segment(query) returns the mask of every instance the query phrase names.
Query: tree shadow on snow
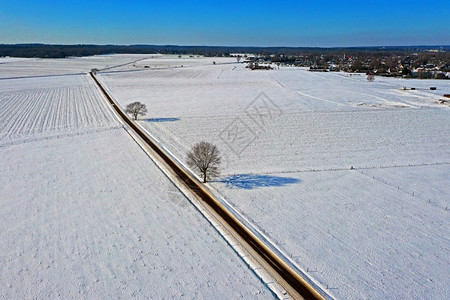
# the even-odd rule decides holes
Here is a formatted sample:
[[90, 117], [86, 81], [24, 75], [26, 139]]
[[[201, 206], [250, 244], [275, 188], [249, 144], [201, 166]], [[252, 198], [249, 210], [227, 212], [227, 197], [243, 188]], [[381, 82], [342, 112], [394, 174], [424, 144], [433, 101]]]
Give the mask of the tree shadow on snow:
[[253, 189], [263, 187], [275, 187], [284, 186], [289, 184], [293, 184], [301, 182], [299, 179], [287, 177], [282, 177], [266, 175], [242, 174], [230, 176], [220, 181], [220, 182], [225, 183], [227, 187], [232, 188], [249, 189]]
[[180, 118], [150, 118], [145, 121], [149, 122], [171, 122], [180, 121]]

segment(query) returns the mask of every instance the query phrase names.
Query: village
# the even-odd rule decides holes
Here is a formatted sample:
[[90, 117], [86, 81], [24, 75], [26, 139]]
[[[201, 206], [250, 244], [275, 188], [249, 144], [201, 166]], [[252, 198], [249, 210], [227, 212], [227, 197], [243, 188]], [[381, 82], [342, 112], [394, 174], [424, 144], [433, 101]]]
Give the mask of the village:
[[303, 54], [290, 55], [276, 54], [263, 55], [241, 54], [231, 54], [237, 57], [243, 56], [249, 64], [249, 69], [264, 69], [271, 68], [272, 63], [278, 67], [281, 65], [288, 66], [307, 67], [316, 72], [339, 71], [373, 74], [377, 76], [428, 79], [450, 79], [450, 54], [440, 49], [430, 49], [412, 52], [407, 50], [397, 51], [386, 51], [353, 49], [335, 49], [337, 50], [327, 52], [318, 50]]

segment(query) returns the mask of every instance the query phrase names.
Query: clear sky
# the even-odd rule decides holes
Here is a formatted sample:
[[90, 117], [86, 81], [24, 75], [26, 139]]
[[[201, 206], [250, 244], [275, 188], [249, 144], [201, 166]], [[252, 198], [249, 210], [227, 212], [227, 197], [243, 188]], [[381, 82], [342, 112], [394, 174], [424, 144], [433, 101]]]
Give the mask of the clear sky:
[[345, 46], [450, 45], [450, 0], [357, 0], [341, 1], [337, 0], [275, 1], [262, 0], [258, 1], [194, 1], [107, 0], [103, 1], [93, 0], [0, 0], [0, 43], [103, 44], [153, 44], [247, 46], [317, 46], [322, 47]]

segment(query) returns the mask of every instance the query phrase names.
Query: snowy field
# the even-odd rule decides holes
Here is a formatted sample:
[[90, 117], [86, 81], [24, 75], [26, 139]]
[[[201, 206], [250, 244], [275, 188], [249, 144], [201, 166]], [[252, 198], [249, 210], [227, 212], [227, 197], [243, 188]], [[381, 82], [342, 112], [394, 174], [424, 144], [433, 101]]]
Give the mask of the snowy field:
[[[224, 159], [223, 176], [246, 173], [287, 173], [304, 171], [361, 168], [369, 168], [450, 163], [448, 133], [442, 130], [442, 124], [449, 124], [449, 111], [434, 109], [418, 109], [418, 110], [342, 112], [285, 113], [262, 129], [258, 126], [238, 128], [244, 130], [243, 140], [233, 140], [228, 137], [233, 128], [229, 128], [230, 124], [242, 124], [234, 117], [196, 117], [154, 118], [141, 122], [148, 130], [156, 135], [177, 157], [184, 158], [186, 153], [194, 143], [203, 139], [217, 143], [223, 151]], [[248, 116], [244, 119], [250, 122]]]
[[[17, 71], [16, 75], [29, 78], [0, 80], [0, 241], [0, 299], [88, 299], [111, 298], [198, 299], [273, 298], [272, 294], [202, 216], [158, 168], [133, 140], [116, 119], [92, 81], [87, 75], [53, 76], [30, 78], [40, 73], [58, 75], [108, 65], [117, 65], [136, 58], [119, 56], [107, 62], [83, 62], [82, 66], [77, 66], [77, 60], [61, 60], [55, 65], [53, 60], [31, 60], [29, 71]], [[0, 66], [0, 77], [7, 78], [11, 69], [20, 69], [21, 64], [27, 65], [26, 60], [2, 59]]]
[[0, 80], [5, 79], [25, 77], [43, 77], [51, 75], [69, 75], [89, 72], [95, 68], [100, 70], [112, 72], [131, 71], [141, 71], [154, 68], [161, 69], [185, 67], [217, 63], [225, 63], [235, 61], [235, 59], [225, 58], [204, 58], [192, 57], [184, 55], [180, 58], [175, 55], [170, 55], [164, 56], [157, 54], [121, 54], [119, 55], [100, 55], [85, 57], [77, 57], [60, 59], [21, 58], [0, 57]]
[[[449, 295], [448, 280], [449, 260], [449, 212], [444, 207], [449, 204], [448, 181], [449, 167], [445, 166], [395, 168], [395, 175], [377, 170], [365, 171], [338, 171], [239, 175], [231, 176], [213, 185], [233, 206], [242, 211], [292, 257], [303, 270], [329, 288], [330, 293], [341, 299], [446, 299]], [[439, 189], [433, 190], [434, 185]]]
[[133, 64], [152, 57], [151, 55], [125, 54], [120, 55], [102, 55], [86, 57], [77, 57], [61, 59], [22, 58], [18, 58], [0, 57], [0, 80], [5, 79], [21, 77], [43, 77], [51, 75], [63, 75], [85, 73], [90, 71], [94, 68], [101, 69], [108, 69], [118, 66], [122, 68], [129, 64]]
[[241, 64], [212, 64], [202, 59], [207, 64], [189, 67], [100, 74], [101, 80], [123, 106], [136, 100], [147, 104], [148, 114], [139, 122], [182, 162], [191, 146], [202, 139], [218, 144], [224, 159], [221, 178], [210, 184], [222, 197], [232, 204], [286, 253], [294, 258], [299, 268], [318, 281], [332, 295], [340, 299], [388, 298], [393, 299], [446, 299], [450, 297], [449, 280], [450, 221], [450, 175], [450, 108], [438, 103], [442, 95], [450, 93], [450, 81], [430, 80], [409, 80], [376, 77], [375, 82], [368, 82], [364, 75], [340, 73], [312, 73], [300, 68], [282, 68], [271, 71], [250, 71]]
[[0, 145], [15, 143], [66, 134], [79, 134], [83, 132], [91, 132], [107, 128], [119, 126], [106, 102], [102, 100], [91, 79], [85, 75], [73, 75], [71, 76], [51, 77], [44, 80], [40, 78], [14, 79], [3, 81], [0, 87]]

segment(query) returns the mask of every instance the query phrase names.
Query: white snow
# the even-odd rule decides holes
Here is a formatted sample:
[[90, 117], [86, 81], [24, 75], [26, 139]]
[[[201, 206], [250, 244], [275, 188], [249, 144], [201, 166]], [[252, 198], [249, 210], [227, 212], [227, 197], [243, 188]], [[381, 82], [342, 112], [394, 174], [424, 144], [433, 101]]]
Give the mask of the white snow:
[[[247, 298], [273, 298], [272, 294], [203, 217], [132, 139], [116, 119], [92, 81], [87, 75], [72, 75], [0, 80], [0, 241], [0, 299], [134, 298], [210, 298], [218, 299]], [[38, 75], [41, 67], [44, 74], [65, 74], [73, 68], [73, 59], [59, 60], [54, 70], [53, 60], [43, 60], [31, 70], [15, 73], [24, 77]], [[16, 62], [0, 65], [0, 76], [7, 79]], [[131, 59], [118, 56], [111, 59], [111, 64], [118, 64]], [[83, 63], [82, 69], [91, 69], [90, 63]]]
[[4, 79], [36, 76], [38, 77], [54, 75], [76, 74], [89, 72], [93, 69], [98, 69], [110, 72], [137, 71], [141, 71], [154, 68], [161, 69], [188, 67], [196, 65], [212, 65], [213, 62], [220, 63], [225, 63], [234, 62], [235, 58], [203, 58], [184, 56], [180, 58], [175, 55], [171, 55], [163, 56], [159, 54], [125, 54], [113, 55], [100, 55], [85, 57], [76, 57], [61, 59], [22, 58], [0, 57], [0, 79]]
[[223, 175], [246, 173], [285, 173], [301, 171], [340, 169], [384, 167], [450, 163], [448, 135], [442, 129], [442, 124], [448, 124], [449, 118], [448, 111], [433, 109], [418, 109], [414, 110], [366, 110], [359, 112], [326, 112], [290, 113], [286, 111], [279, 117], [274, 118], [268, 125], [262, 128], [254, 124], [249, 117], [244, 114], [238, 117], [250, 126], [242, 142], [232, 142], [227, 137], [229, 125], [234, 123], [237, 116], [181, 117], [164, 119], [152, 118], [141, 123], [158, 138], [178, 157], [183, 159], [186, 153], [194, 143], [203, 139], [213, 142], [219, 146], [224, 155], [224, 164]]
[[390, 298], [395, 299], [425, 298], [445, 299], [450, 297], [449, 273], [450, 225], [449, 219], [450, 195], [450, 133], [448, 126], [450, 119], [448, 104], [438, 104], [442, 95], [450, 93], [450, 82], [442, 80], [408, 80], [376, 77], [375, 82], [368, 82], [364, 75], [340, 73], [312, 73], [300, 68], [283, 68], [271, 71], [250, 71], [241, 64], [207, 65], [137, 72], [99, 74], [100, 78], [123, 106], [136, 100], [147, 104], [148, 114], [139, 122], [182, 162], [193, 143], [204, 140], [217, 144], [223, 155], [223, 176], [210, 185], [272, 239], [283, 251], [295, 258], [299, 268], [328, 288], [329, 293], [340, 299]]
[[97, 131], [105, 128], [116, 127], [120, 125], [107, 105], [103, 100], [87, 74], [46, 78], [43, 86], [43, 78], [12, 79], [7, 81], [3, 81], [4, 85], [0, 86], [0, 131], [1, 145], [9, 143], [58, 135]]
[[131, 64], [152, 57], [152, 55], [123, 54], [121, 55], [102, 55], [86, 57], [77, 57], [61, 59], [22, 58], [0, 58], [0, 79], [23, 77], [30, 77], [35, 76], [39, 77], [53, 75], [61, 75], [68, 74], [85, 73], [91, 71], [92, 68], [103, 69], [126, 64]]
[[[266, 233], [287, 253], [293, 257], [302, 270], [329, 288], [329, 292], [340, 299], [363, 299], [382, 298], [397, 299], [428, 298], [433, 299], [448, 298], [448, 278], [449, 214], [444, 205], [448, 205], [448, 165], [413, 167], [412, 171], [423, 176], [418, 178], [390, 180], [375, 171], [369, 172], [365, 170], [310, 172], [252, 175], [245, 178], [236, 177], [214, 185], [222, 195]], [[437, 172], [447, 177], [433, 178], [434, 185], [445, 186], [443, 193], [436, 191], [429, 195], [433, 199], [431, 203], [417, 190], [427, 188], [428, 182], [421, 178], [434, 177]], [[410, 174], [410, 167], [395, 168], [397, 173]], [[398, 181], [402, 186], [399, 190], [395, 185]], [[370, 174], [376, 174], [374, 179]]]
[[187, 150], [198, 140], [215, 142], [223, 153], [223, 175], [210, 185], [296, 262], [299, 267], [339, 299], [383, 298], [408, 299], [412, 298], [445, 299], [450, 297], [449, 281], [450, 133], [448, 126], [450, 119], [448, 104], [439, 104], [442, 94], [450, 94], [450, 82], [442, 80], [409, 80], [376, 77], [375, 82], [368, 82], [363, 74], [312, 73], [300, 68], [283, 68], [271, 71], [250, 71], [233, 58], [207, 58], [152, 55], [111, 55], [86, 58], [52, 60], [0, 58], [0, 211], [0, 298], [131, 298], [238, 298], [272, 297], [270, 293], [184, 197], [132, 140], [115, 118], [88, 77], [84, 75], [61, 75], [87, 72], [93, 68], [108, 69], [99, 77], [123, 106], [134, 101], [146, 102], [149, 114], [139, 122], [180, 160], [184, 161]]

